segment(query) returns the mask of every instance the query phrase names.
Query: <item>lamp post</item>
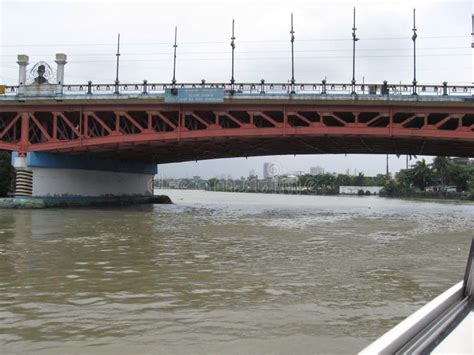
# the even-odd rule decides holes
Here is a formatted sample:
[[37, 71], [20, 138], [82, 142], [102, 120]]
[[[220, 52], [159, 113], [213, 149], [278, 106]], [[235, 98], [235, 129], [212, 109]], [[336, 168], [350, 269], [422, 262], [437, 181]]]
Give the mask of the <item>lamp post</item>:
[[290, 32], [291, 36], [290, 38], [291, 44], [291, 56], [292, 70], [291, 85], [291, 89], [290, 94], [295, 94], [295, 90], [294, 83], [295, 85], [294, 72], [294, 42], [295, 38], [294, 34], [295, 32], [293, 28], [293, 13], [291, 13], [291, 28]]
[[413, 33], [412, 37], [413, 45], [413, 57], [414, 63], [413, 61], [414, 67], [413, 66], [414, 71], [413, 82], [412, 81], [413, 87], [413, 93], [412, 93], [415, 97], [417, 94], [417, 89], [416, 70], [416, 41], [417, 37], [416, 20], [416, 10], [414, 7], [413, 12], [413, 30], [412, 28]]
[[231, 87], [231, 93], [233, 96], [234, 92], [234, 85], [235, 81], [234, 76], [234, 59], [235, 43], [234, 26], [234, 19], [232, 19], [232, 32], [231, 41], [230, 45], [232, 49], [232, 54], [231, 73], [231, 81], [230, 79]]
[[119, 94], [119, 66], [120, 48], [120, 33], [118, 33], [117, 49], [116, 56], [116, 70], [115, 89], [115, 94]]
[[176, 84], [176, 75], [175, 77], [176, 71], [176, 60], [177, 42], [177, 26], [175, 26], [175, 35], [173, 49], [174, 47], [174, 53], [173, 66], [173, 70], [172, 87], [174, 88]]
[[355, 52], [356, 42], [360, 39], [356, 37], [356, 29], [357, 31], [356, 24], [356, 9], [354, 6], [353, 13], [353, 26], [352, 30], [353, 46], [352, 75], [352, 79], [351, 83], [352, 85], [352, 90], [351, 94], [354, 95], [356, 94], [356, 89], [355, 84], [356, 86], [355, 73]]

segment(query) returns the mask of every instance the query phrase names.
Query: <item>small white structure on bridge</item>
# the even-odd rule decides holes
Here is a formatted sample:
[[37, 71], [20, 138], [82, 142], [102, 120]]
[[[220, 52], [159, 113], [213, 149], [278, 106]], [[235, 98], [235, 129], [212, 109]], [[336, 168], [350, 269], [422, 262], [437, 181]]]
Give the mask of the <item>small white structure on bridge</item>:
[[382, 186], [340, 186], [339, 189], [339, 194], [341, 194], [358, 195], [361, 190], [367, 195], [367, 191], [371, 193], [370, 194], [374, 195], [378, 195], [382, 189], [384, 187]]
[[[56, 154], [41, 152], [13, 153], [11, 161], [16, 169], [16, 186], [15, 197], [20, 198], [55, 199], [61, 199], [67, 202], [95, 199], [111, 199], [123, 197], [138, 198], [153, 196], [153, 178], [157, 171], [157, 164], [96, 158], [92, 156], [82, 155]], [[64, 71], [67, 58], [66, 54], [58, 53], [55, 59], [57, 66], [56, 72], [45, 62], [39, 62], [28, 72], [29, 59], [28, 55], [18, 55], [19, 77], [18, 96], [30, 97], [61, 96], [63, 92], [64, 78]]]

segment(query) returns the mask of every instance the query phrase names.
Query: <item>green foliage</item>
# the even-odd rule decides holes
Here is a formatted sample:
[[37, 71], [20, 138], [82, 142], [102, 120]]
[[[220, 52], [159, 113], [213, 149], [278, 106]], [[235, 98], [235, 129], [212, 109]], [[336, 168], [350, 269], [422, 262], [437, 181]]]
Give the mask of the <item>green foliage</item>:
[[365, 186], [365, 177], [363, 173], [361, 171], [355, 178], [355, 185], [358, 186]]
[[400, 196], [405, 196], [410, 194], [414, 192], [413, 188], [408, 185], [402, 184], [394, 180], [388, 180], [384, 185], [384, 187], [380, 193], [381, 196], [387, 196], [391, 197]]
[[456, 164], [449, 164], [448, 171], [449, 181], [453, 183], [457, 187], [458, 191], [467, 191], [470, 185], [470, 181], [474, 180], [474, 173], [473, 168]]
[[12, 182], [14, 177], [14, 169], [11, 164], [11, 157], [10, 153], [6, 152], [0, 152], [0, 197], [6, 197], [11, 190], [12, 186]]
[[[305, 174], [299, 177], [298, 181], [298, 185], [304, 188], [309, 192], [321, 194], [337, 194], [340, 186], [383, 186], [387, 180], [387, 176], [383, 174], [380, 174], [375, 177], [368, 177], [361, 173], [356, 176], [352, 176], [345, 174], [334, 175], [326, 173], [317, 175]], [[364, 189], [361, 194], [366, 194]]]
[[447, 184], [449, 180], [449, 168], [450, 164], [448, 158], [446, 157], [436, 157], [431, 165], [433, 173], [435, 177], [443, 186], [447, 185]]
[[424, 160], [418, 161], [412, 168], [401, 170], [396, 176], [395, 181], [388, 181], [384, 186], [382, 194], [389, 196], [405, 196], [414, 193], [413, 186], [423, 191], [430, 186], [436, 187], [435, 191], [443, 193], [447, 191], [442, 187], [449, 186], [456, 186], [458, 192], [469, 192], [470, 196], [474, 195], [474, 166], [469, 166], [457, 164], [452, 162], [446, 157], [436, 157], [431, 165], [426, 164]]

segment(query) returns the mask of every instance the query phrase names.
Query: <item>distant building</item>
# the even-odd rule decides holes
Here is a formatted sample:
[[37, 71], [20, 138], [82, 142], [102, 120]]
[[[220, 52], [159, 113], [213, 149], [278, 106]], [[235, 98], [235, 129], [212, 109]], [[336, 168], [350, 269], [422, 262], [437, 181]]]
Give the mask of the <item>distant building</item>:
[[256, 176], [255, 170], [253, 168], [251, 171], [250, 169], [248, 176], [251, 177]]
[[322, 167], [318, 166], [314, 167], [311, 167], [310, 170], [310, 174], [313, 175], [319, 175], [324, 174], [324, 169]]
[[265, 162], [263, 166], [263, 178], [266, 179], [270, 177], [270, 171], [269, 173], [270, 168], [270, 164], [272, 163]]
[[280, 171], [278, 163], [272, 162], [265, 162], [263, 166], [263, 178], [265, 179], [269, 179], [273, 178], [278, 175]]
[[300, 175], [294, 174], [283, 174], [285, 175], [280, 175], [278, 178], [278, 183], [281, 184], [294, 184], [298, 182], [298, 176]]
[[474, 163], [474, 161], [468, 158], [460, 157], [451, 157], [453, 158], [448, 158], [449, 162], [460, 165], [473, 165]]

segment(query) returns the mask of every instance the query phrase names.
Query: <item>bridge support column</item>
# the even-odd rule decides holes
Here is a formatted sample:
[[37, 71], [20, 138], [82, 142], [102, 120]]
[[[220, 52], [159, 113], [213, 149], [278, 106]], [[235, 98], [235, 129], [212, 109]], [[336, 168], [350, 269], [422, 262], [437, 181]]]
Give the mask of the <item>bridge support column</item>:
[[157, 165], [135, 162], [106, 159], [99, 159], [87, 156], [44, 153], [29, 153], [25, 156], [13, 153], [13, 164], [17, 170], [17, 175], [15, 197], [28, 197], [50, 201], [61, 201], [65, 204], [78, 204], [82, 201], [88, 202], [99, 201], [99, 203], [118, 200], [120, 201], [141, 202], [153, 196], [153, 178], [157, 171]]
[[20, 155], [22, 156], [17, 156], [13, 158], [13, 165], [16, 171], [15, 186], [15, 191], [14, 193], [15, 197], [25, 197], [32, 196], [33, 190], [33, 174], [32, 170], [28, 167], [26, 155]]

